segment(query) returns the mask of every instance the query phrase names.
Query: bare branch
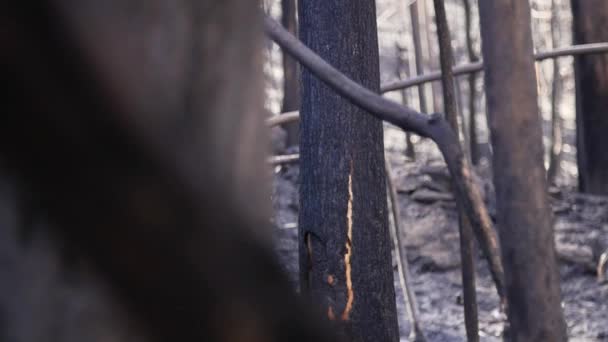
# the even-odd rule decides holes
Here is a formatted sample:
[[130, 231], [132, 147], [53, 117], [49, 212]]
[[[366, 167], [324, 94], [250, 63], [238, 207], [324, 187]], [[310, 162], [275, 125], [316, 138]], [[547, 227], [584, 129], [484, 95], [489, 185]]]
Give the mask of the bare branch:
[[428, 123], [436, 121], [410, 108], [404, 107], [392, 101], [386, 99], [354, 82], [326, 62], [278, 24], [271, 18], [265, 15], [264, 24], [267, 34], [288, 53], [292, 54], [300, 63], [311, 71], [321, 80], [329, 85], [337, 92], [358, 106], [370, 112], [378, 118], [392, 123], [400, 127], [406, 127], [410, 130], [422, 136], [428, 136], [431, 125]]
[[[608, 52], [608, 42], [604, 43], [598, 43], [575, 45], [571, 46], [538, 53], [534, 56], [536, 61], [541, 61], [547, 59], [566, 56], [573, 56], [587, 54], [599, 54]], [[386, 84], [381, 86], [381, 93], [399, 90], [423, 84], [429, 82], [441, 80], [441, 71], [434, 71], [426, 74]], [[456, 66], [452, 69], [455, 76], [479, 72], [483, 70], [483, 62], [479, 61], [475, 62]], [[290, 114], [283, 118], [270, 117], [265, 123], [269, 126], [273, 126], [280, 125], [294, 121], [299, 120], [299, 111], [294, 111], [281, 114]], [[267, 33], [272, 37], [271, 32]]]
[[[535, 54], [534, 58], [537, 61], [541, 61], [546, 59], [567, 56], [572, 56], [584, 54], [596, 54], [608, 52], [608, 42], [606, 43], [599, 43], [575, 45], [567, 47], [552, 50]], [[434, 71], [427, 74], [386, 84], [381, 87], [381, 92], [383, 93], [402, 89], [422, 84], [427, 82], [436, 81], [441, 79], [441, 71]], [[453, 68], [453, 72], [455, 76], [482, 71], [483, 69], [483, 62], [478, 62], [459, 65]]]
[[267, 162], [272, 165], [277, 165], [293, 163], [299, 161], [299, 154], [288, 154], [290, 155], [286, 155], [272, 156], [267, 159]]
[[267, 119], [266, 120], [266, 125], [270, 127], [281, 125], [300, 120], [299, 119], [299, 111], [292, 111], [288, 112], [285, 112], [280, 115], [275, 115]]
[[390, 202], [389, 212], [393, 218], [393, 224], [390, 228], [390, 232], [395, 246], [396, 258], [400, 284], [403, 290], [407, 302], [406, 306], [411, 326], [410, 341], [421, 342], [427, 341], [420, 326], [418, 307], [415, 295], [411, 287], [410, 278], [411, 280], [405, 245], [400, 237], [400, 231], [403, 227], [401, 223], [398, 199], [396, 188], [392, 179], [393, 175], [388, 159], [385, 163], [387, 185]]

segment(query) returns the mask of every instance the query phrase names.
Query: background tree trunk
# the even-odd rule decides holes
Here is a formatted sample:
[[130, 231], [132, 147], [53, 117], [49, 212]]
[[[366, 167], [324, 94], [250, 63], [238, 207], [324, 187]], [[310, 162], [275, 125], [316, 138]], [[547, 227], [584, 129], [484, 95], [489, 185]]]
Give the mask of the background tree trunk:
[[[292, 57], [285, 53], [282, 54], [283, 61], [284, 78], [283, 89], [283, 99], [281, 112], [286, 112], [295, 111], [300, 109], [300, 74], [299, 65]], [[283, 26], [291, 33], [297, 36], [297, 0], [281, 0], [282, 14], [281, 21]], [[299, 144], [299, 122], [295, 121], [287, 124], [283, 127], [287, 130], [287, 146], [294, 146]]]
[[[575, 72], [577, 113], [576, 117], [577, 129], [577, 155], [579, 178], [579, 189], [583, 192], [608, 195], [608, 154], [606, 148], [608, 141], [608, 55], [582, 55], [575, 57]], [[608, 41], [608, 1], [602, 0], [572, 0], [571, 4], [573, 16], [573, 40], [574, 44], [601, 42]]]
[[[405, 144], [406, 142], [405, 151], [405, 156], [412, 160], [416, 160], [416, 155], [413, 141], [412, 137], [412, 133], [405, 131]], [[397, 45], [397, 62], [396, 73], [397, 79], [400, 79], [402, 70], [405, 69], [406, 65], [404, 58], [405, 49]], [[400, 91], [402, 104], [407, 107], [407, 101], [406, 90], [404, 89]], [[420, 101], [423, 101], [424, 96], [419, 97]]]
[[83, 0], [3, 3], [0, 20], [4, 25], [0, 40], [7, 53], [0, 56], [0, 68], [7, 81], [2, 98], [7, 110], [0, 126], [0, 287], [0, 339], [11, 341], [134, 341], [125, 331], [152, 341], [336, 341], [314, 333], [316, 317], [306, 313], [280, 268], [266, 235], [270, 213], [265, 135], [263, 128], [259, 8], [257, 2], [234, 0], [113, 0], [107, 1]]
[[[476, 90], [475, 86], [477, 73], [472, 73], [467, 76], [469, 94], [468, 95], [469, 125], [468, 133], [469, 135], [469, 154], [473, 165], [478, 165], [480, 158], [480, 154], [477, 136], [477, 127], [475, 106], [476, 94]], [[471, 0], [464, 0], [465, 21], [466, 31], [466, 42], [468, 58], [471, 63], [477, 62], [479, 59], [474, 50], [471, 30], [472, 22], [472, 18]]]
[[[410, 19], [412, 27], [412, 32], [414, 48], [415, 60], [416, 74], [421, 76], [424, 72], [423, 61], [422, 44], [421, 39], [419, 17], [418, 8], [420, 1], [416, 1], [409, 6], [410, 14]], [[419, 100], [419, 108], [420, 112], [424, 113], [428, 113], [426, 102], [425, 90], [425, 86], [426, 85], [422, 84], [417, 87]]]
[[[347, 339], [353, 341], [399, 341], [387, 212], [382, 123], [336, 94], [305, 70], [303, 74], [303, 92], [301, 116], [301, 170], [299, 236], [301, 288], [317, 302], [327, 316]], [[299, 3], [300, 35], [303, 42], [327, 61], [336, 66], [349, 77], [370, 89], [379, 91], [379, 74], [375, 0], [307, 0]]]
[[[467, 341], [472, 342], [479, 341], [479, 332], [475, 282], [474, 239], [472, 228], [465, 214], [461, 203], [458, 204], [459, 227], [460, 250], [462, 274], [463, 293], [465, 316], [465, 325], [467, 337]], [[452, 69], [454, 57], [451, 42], [451, 37], [443, 0], [434, 0], [439, 46], [441, 66], [444, 107], [446, 111], [446, 117], [453, 131], [459, 136], [458, 109], [456, 98], [456, 84]]]
[[[562, 122], [559, 107], [561, 103], [562, 91], [562, 81], [560, 75], [560, 58], [554, 58], [552, 61], [553, 65], [552, 72], [551, 107], [551, 130], [549, 158], [549, 165], [547, 173], [547, 177], [549, 184], [555, 184], [558, 173], [560, 169], [562, 145]], [[559, 45], [560, 33], [560, 22], [559, 18], [560, 4], [559, 0], [552, 0], [551, 33], [552, 48], [555, 49]]]
[[528, 1], [494, 0], [479, 2], [481, 25], [483, 59], [485, 64], [485, 81], [490, 125], [493, 149], [494, 181], [497, 195], [498, 223], [505, 273], [509, 319], [513, 341], [567, 341], [566, 330], [561, 305], [561, 296], [552, 229], [552, 218], [546, 191], [547, 184], [543, 158], [542, 132], [538, 108], [532, 44], [530, 8]]

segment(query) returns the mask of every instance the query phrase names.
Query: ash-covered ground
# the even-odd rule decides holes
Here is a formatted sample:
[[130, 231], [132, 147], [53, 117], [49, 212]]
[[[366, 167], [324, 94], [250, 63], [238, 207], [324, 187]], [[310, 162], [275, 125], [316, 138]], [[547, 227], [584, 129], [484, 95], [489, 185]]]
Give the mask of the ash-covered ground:
[[[397, 190], [402, 223], [400, 235], [406, 245], [411, 275], [410, 282], [416, 295], [421, 316], [421, 325], [429, 341], [465, 341], [463, 307], [461, 301], [461, 282], [457, 217], [449, 179], [444, 163], [430, 142], [422, 141], [417, 144], [417, 157], [415, 161], [407, 159], [400, 148], [386, 150], [386, 156], [392, 165], [393, 177]], [[608, 284], [598, 284], [593, 268], [593, 249], [598, 240], [608, 235], [608, 198], [578, 194], [570, 187], [550, 188], [549, 194], [555, 219], [555, 236], [560, 268], [564, 310], [571, 341], [608, 341]], [[274, 176], [273, 193], [273, 203], [275, 211], [275, 239], [277, 251], [282, 263], [296, 286], [298, 273], [297, 252], [298, 181], [299, 171], [297, 163], [276, 168]], [[498, 308], [498, 299], [484, 259], [478, 252], [477, 264], [477, 296], [479, 309], [480, 335], [482, 341], [500, 341], [504, 319]], [[400, 288], [394, 263], [398, 313], [402, 340], [406, 342], [410, 329], [405, 308], [404, 291]], [[487, 169], [480, 168], [478, 173], [490, 211], [495, 217], [495, 208], [491, 178]], [[387, 139], [391, 139], [391, 132], [387, 132]]]

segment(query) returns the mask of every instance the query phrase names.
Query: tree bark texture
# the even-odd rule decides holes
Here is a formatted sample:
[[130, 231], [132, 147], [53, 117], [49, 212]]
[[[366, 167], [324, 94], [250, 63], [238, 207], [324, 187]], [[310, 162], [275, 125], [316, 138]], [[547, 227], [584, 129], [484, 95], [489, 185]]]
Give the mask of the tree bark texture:
[[[300, 75], [299, 64], [288, 54], [283, 52], [283, 69], [284, 73], [283, 94], [282, 113], [300, 110]], [[291, 33], [297, 36], [297, 0], [281, 0], [282, 12], [281, 23]], [[287, 132], [287, 146], [299, 145], [299, 122], [291, 122], [284, 126]]]
[[561, 296], [552, 229], [552, 216], [548, 202], [546, 174], [543, 163], [543, 150], [541, 127], [537, 101], [529, 2], [520, 0], [479, 1], [487, 103], [493, 150], [494, 180], [497, 196], [499, 233], [505, 273], [510, 328], [513, 341], [567, 341], [566, 330], [561, 305]]
[[[608, 144], [608, 92], [608, 55], [585, 55], [575, 57], [576, 104], [577, 108], [576, 120], [577, 126], [577, 157], [579, 177], [579, 189], [583, 192], [606, 195], [608, 194], [608, 154], [605, 149]], [[573, 16], [573, 40], [575, 44], [608, 41], [608, 2], [601, 0], [572, 0], [571, 4]]]
[[[299, 226], [300, 278], [302, 290], [316, 301], [330, 320], [336, 322], [336, 328], [350, 341], [399, 341], [387, 214], [382, 123], [331, 90], [308, 71], [304, 69], [301, 119], [301, 173]], [[299, 3], [300, 34], [302, 41], [323, 58], [355, 81], [374, 91], [379, 92], [379, 74], [375, 3], [373, 0], [307, 0]]]

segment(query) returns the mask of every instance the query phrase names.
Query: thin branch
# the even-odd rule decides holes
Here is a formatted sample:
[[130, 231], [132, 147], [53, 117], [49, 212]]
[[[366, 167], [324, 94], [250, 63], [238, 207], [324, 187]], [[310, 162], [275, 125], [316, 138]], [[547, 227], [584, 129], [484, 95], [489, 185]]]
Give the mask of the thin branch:
[[285, 112], [280, 115], [276, 115], [269, 117], [271, 118], [266, 119], [266, 125], [270, 127], [281, 125], [300, 120], [299, 119], [299, 111], [291, 111], [289, 112]]
[[411, 287], [410, 281], [411, 277], [408, 264], [405, 245], [400, 237], [400, 230], [402, 229], [397, 192], [392, 178], [393, 176], [389, 161], [385, 160], [385, 166], [388, 192], [389, 194], [391, 215], [393, 218], [393, 225], [390, 226], [390, 232], [395, 245], [396, 257], [398, 271], [400, 284], [404, 293], [404, 297], [407, 301], [406, 306], [411, 326], [410, 340], [416, 342], [422, 342], [427, 341], [420, 326], [418, 307], [415, 295]]
[[429, 127], [434, 126], [428, 123], [437, 121], [414, 110], [383, 98], [377, 94], [353, 81], [337, 70], [317, 55], [287, 31], [272, 18], [265, 16], [264, 25], [267, 34], [288, 53], [292, 54], [301, 64], [307, 68], [320, 79], [340, 94], [362, 108], [372, 113], [379, 118], [390, 122], [400, 127], [404, 125], [408, 126], [409, 130], [426, 137], [430, 132]]
[[388, 122], [406, 131], [410, 131], [424, 137], [429, 137], [435, 142], [442, 153], [455, 184], [456, 192], [469, 218], [489, 265], [500, 298], [504, 298], [504, 273], [500, 257], [496, 233], [477, 184], [473, 181], [471, 168], [465, 157], [459, 142], [458, 137], [441, 115], [437, 114], [430, 115], [422, 114], [410, 108], [402, 106], [379, 95], [354, 82], [334, 68], [285, 30], [271, 18], [264, 16], [264, 25], [266, 34], [316, 76], [339, 94], [343, 96], [354, 104], [364, 109], [377, 118]]
[[294, 163], [299, 161], [299, 154], [290, 154], [288, 155], [270, 156], [267, 160], [268, 163], [274, 166], [283, 164], [287, 164]]
[[[596, 43], [576, 45], [571, 46], [538, 53], [534, 56], [536, 61], [540, 61], [551, 58], [589, 54], [599, 54], [608, 52], [608, 42], [606, 43]], [[393, 82], [381, 86], [381, 93], [399, 90], [423, 84], [429, 82], [436, 81], [441, 79], [441, 71], [434, 71], [427, 74]], [[475, 73], [483, 70], [483, 62], [479, 61], [475, 62], [456, 66], [452, 69], [454, 76]], [[274, 116], [266, 120], [266, 125], [271, 126], [280, 125], [299, 120], [299, 111], [288, 112], [289, 115], [283, 118], [279, 118], [279, 116]], [[282, 115], [288, 113], [281, 113]]]
[[[534, 57], [536, 61], [541, 61], [546, 59], [567, 56], [572, 56], [586, 54], [598, 54], [608, 52], [608, 42], [606, 43], [599, 43], [575, 45], [568, 47], [560, 48], [535, 54]], [[434, 71], [422, 76], [414, 77], [404, 80], [397, 81], [383, 85], [381, 88], [381, 93], [398, 90], [422, 84], [427, 82], [436, 81], [441, 79], [441, 71]], [[464, 64], [454, 67], [453, 70], [455, 76], [482, 71], [483, 69], [483, 62], [479, 61], [479, 62]]]

